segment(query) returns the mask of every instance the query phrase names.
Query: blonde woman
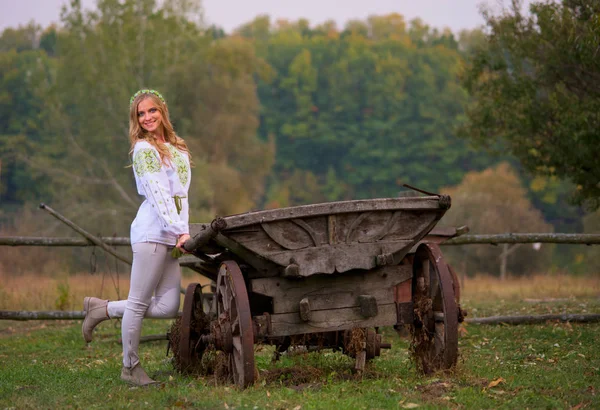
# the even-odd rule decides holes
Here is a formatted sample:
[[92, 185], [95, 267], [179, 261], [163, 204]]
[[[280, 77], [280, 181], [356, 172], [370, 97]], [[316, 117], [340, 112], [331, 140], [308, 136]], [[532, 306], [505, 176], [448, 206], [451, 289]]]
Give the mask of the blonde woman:
[[187, 194], [191, 179], [190, 162], [190, 153], [184, 140], [176, 135], [171, 124], [166, 103], [161, 94], [154, 90], [143, 89], [135, 93], [130, 100], [129, 134], [134, 174], [138, 192], [144, 199], [131, 226], [131, 240], [133, 256], [129, 294], [127, 300], [111, 302], [88, 296], [84, 300], [85, 318], [82, 327], [82, 334], [87, 343], [91, 342], [93, 329], [101, 322], [110, 318], [122, 318], [123, 365], [121, 379], [131, 384], [141, 386], [157, 383], [146, 374], [140, 363], [138, 350], [143, 318], [176, 318], [180, 303], [180, 284], [181, 274], [178, 260], [171, 255], [175, 247], [184, 252], [182, 245], [189, 238]]

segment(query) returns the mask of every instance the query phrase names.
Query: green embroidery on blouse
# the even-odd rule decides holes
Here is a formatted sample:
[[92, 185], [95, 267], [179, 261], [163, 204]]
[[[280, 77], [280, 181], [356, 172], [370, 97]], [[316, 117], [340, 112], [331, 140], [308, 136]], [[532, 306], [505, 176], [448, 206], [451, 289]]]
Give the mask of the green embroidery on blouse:
[[161, 165], [159, 160], [153, 150], [149, 148], [143, 148], [138, 151], [135, 155], [133, 161], [133, 165], [136, 172], [140, 177], [147, 173], [155, 173], [160, 171]]
[[169, 145], [168, 147], [172, 155], [172, 161], [179, 177], [179, 180], [184, 187], [188, 181], [189, 175], [189, 168], [182, 154], [173, 146]]

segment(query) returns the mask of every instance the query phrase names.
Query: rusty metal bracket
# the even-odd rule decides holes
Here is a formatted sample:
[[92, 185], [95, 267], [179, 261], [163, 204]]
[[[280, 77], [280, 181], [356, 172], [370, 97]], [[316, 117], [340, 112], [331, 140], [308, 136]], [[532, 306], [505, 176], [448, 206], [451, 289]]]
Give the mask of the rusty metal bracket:
[[414, 322], [414, 304], [411, 300], [410, 302], [396, 303], [397, 313], [397, 325], [412, 325]]
[[366, 318], [373, 317], [377, 316], [378, 312], [378, 308], [377, 301], [375, 297], [371, 295], [358, 295], [358, 301], [360, 308], [361, 315]]

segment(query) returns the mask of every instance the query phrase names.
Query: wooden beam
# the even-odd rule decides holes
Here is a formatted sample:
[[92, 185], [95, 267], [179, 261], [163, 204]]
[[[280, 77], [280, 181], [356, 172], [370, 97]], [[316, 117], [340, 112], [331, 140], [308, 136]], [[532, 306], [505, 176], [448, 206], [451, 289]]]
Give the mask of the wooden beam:
[[[9, 236], [7, 237], [0, 237], [0, 246], [39, 246], [59, 247], [61, 246], [74, 247], [97, 246], [93, 242], [87, 239], [83, 238], [57, 237], [33, 237]], [[106, 244], [112, 246], [131, 246], [130, 238], [124, 237], [99, 237], [99, 239]]]
[[77, 225], [50, 207], [41, 202], [40, 208], [46, 211], [59, 220], [93, 243], [101, 248], [108, 253], [112, 255], [118, 259], [130, 265], [132, 264], [132, 260], [125, 256], [121, 255], [107, 245], [99, 238], [93, 235]]
[[[241, 214], [224, 217], [227, 225], [227, 229], [232, 229], [255, 224], [259, 224], [287, 219], [293, 219], [354, 212], [407, 210], [409, 212], [421, 210], [432, 210], [445, 209], [440, 204], [440, 197], [436, 196], [425, 196], [423, 197], [391, 198], [384, 198], [361, 200], [342, 201], [326, 203], [297, 206], [270, 210], [254, 211]], [[190, 224], [192, 230], [195, 224]]]
[[552, 243], [575, 244], [584, 244], [589, 245], [600, 244], [600, 234], [575, 234], [553, 233], [507, 233], [503, 234], [483, 235], [465, 235], [445, 241], [440, 245], [456, 245], [479, 244], [490, 244], [494, 245], [502, 243]]
[[301, 317], [299, 313], [294, 313], [274, 314], [270, 315], [271, 323], [271, 331], [268, 336], [275, 337], [318, 332], [325, 332], [349, 329], [356, 327], [369, 327], [392, 326], [397, 322], [397, 315], [396, 306], [393, 302], [392, 304], [382, 305], [378, 306], [378, 313], [375, 317], [367, 318], [361, 316], [360, 307], [311, 311], [310, 316], [310, 320], [305, 322]]
[[[0, 311], [0, 320], [13, 320], [18, 321], [41, 320], [83, 320], [85, 317], [84, 311]], [[180, 316], [181, 312], [177, 315]], [[172, 319], [171, 317], [166, 319]]]
[[14, 320], [18, 321], [39, 320], [83, 320], [85, 316], [84, 311], [0, 311], [0, 320]]
[[395, 286], [411, 278], [412, 274], [412, 267], [407, 265], [381, 267], [367, 272], [358, 271], [346, 274], [332, 275], [314, 275], [304, 279], [288, 279], [280, 277], [250, 279], [250, 291], [273, 298], [273, 314], [300, 312], [301, 307], [300, 303], [305, 297], [309, 302], [311, 312], [344, 308], [360, 308], [359, 295], [370, 295], [374, 296], [378, 304], [389, 304], [394, 302]]
[[[574, 234], [554, 233], [550, 234], [546, 233], [504, 233], [506, 234], [480, 235], [464, 235], [446, 241], [440, 244], [442, 245], [498, 244], [503, 243], [551, 243], [576, 244], [584, 244], [591, 245], [600, 244], [600, 234]], [[0, 236], [0, 246], [96, 246], [93, 242], [84, 238], [56, 237], [34, 237], [12, 236]], [[130, 239], [127, 237], [99, 237], [100, 240], [110, 246], [130, 246]]]
[[464, 321], [470, 324], [490, 324], [488, 325], [503, 324], [519, 325], [524, 324], [537, 324], [544, 323], [548, 321], [554, 321], [578, 323], [591, 323], [600, 322], [600, 314], [548, 314], [546, 315], [536, 315], [514, 316], [497, 316], [478, 318], [468, 318]]

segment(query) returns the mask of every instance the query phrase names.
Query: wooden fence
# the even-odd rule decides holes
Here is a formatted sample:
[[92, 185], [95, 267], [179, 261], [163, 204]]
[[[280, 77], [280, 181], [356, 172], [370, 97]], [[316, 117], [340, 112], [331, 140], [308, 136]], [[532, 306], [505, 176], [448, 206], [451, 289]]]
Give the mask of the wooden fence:
[[[444, 246], [454, 246], [482, 244], [496, 245], [503, 244], [504, 261], [512, 249], [507, 246], [511, 244], [542, 243], [600, 245], [600, 234], [531, 233], [507, 233], [492, 235], [461, 235], [440, 244]], [[85, 232], [79, 232], [84, 238], [58, 237], [30, 237], [10, 236], [0, 237], [0, 246], [24, 246], [77, 247], [100, 246], [122, 260], [125, 260], [108, 247], [130, 246], [130, 239], [126, 237], [95, 237]], [[523, 316], [503, 316], [483, 318], [466, 318], [467, 323], [482, 324], [517, 324], [540, 323], [551, 320], [556, 321], [581, 322], [583, 323], [600, 322], [600, 314], [562, 314], [560, 315]], [[16, 311], [0, 311], [0, 320], [82, 320], [85, 312], [77, 311], [70, 312], [58, 311], [40, 311], [36, 312]], [[180, 263], [184, 266], [190, 263], [190, 258], [181, 258]]]

